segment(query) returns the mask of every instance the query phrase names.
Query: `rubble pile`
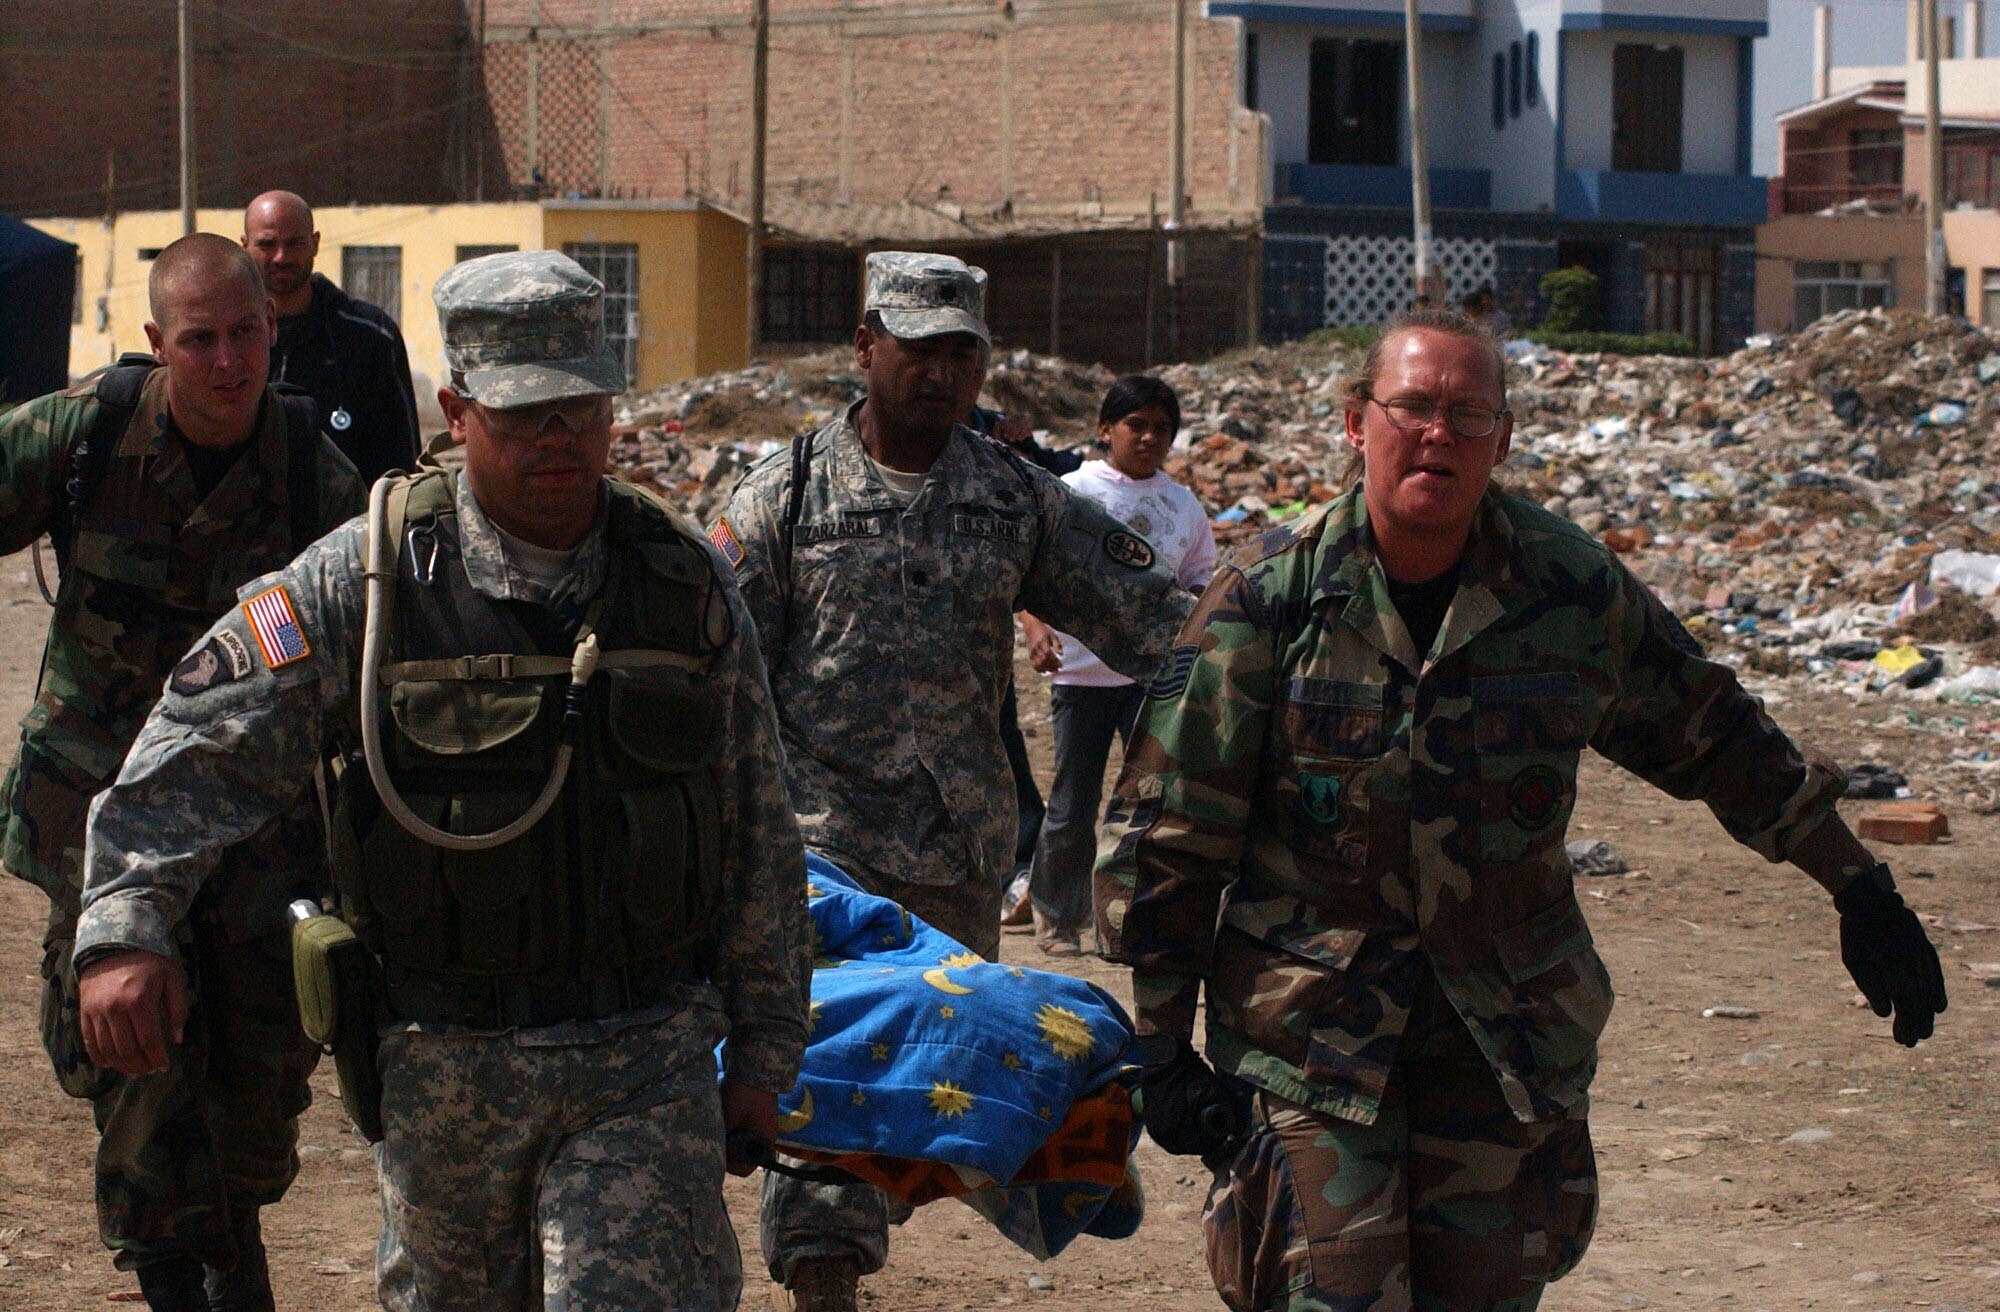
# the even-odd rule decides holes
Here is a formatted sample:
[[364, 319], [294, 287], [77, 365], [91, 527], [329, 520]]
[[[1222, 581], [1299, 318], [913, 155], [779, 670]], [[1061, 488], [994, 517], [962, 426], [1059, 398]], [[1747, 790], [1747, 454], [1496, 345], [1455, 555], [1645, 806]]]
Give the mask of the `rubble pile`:
[[[2000, 704], [2000, 333], [1906, 312], [1875, 309], [1834, 314], [1787, 338], [1758, 337], [1729, 357], [1704, 359], [1567, 355], [1524, 341], [1507, 343], [1516, 434], [1502, 481], [1607, 542], [1717, 656], [1769, 678], [1811, 677], [1865, 695], [1949, 699], [1991, 746]], [[1183, 400], [1184, 428], [1167, 468], [1207, 505], [1223, 543], [1240, 541], [1332, 497], [1349, 476], [1341, 430], [1345, 391], [1360, 360], [1352, 348], [1305, 341], [1159, 369]], [[830, 417], [862, 393], [847, 348], [667, 386], [626, 400], [618, 461], [626, 476], [655, 484], [698, 519], [710, 520], [745, 466]], [[986, 401], [1033, 424], [1046, 444], [1078, 447], [1094, 438], [1096, 405], [1113, 376], [1104, 369], [1018, 351], [995, 358]]]

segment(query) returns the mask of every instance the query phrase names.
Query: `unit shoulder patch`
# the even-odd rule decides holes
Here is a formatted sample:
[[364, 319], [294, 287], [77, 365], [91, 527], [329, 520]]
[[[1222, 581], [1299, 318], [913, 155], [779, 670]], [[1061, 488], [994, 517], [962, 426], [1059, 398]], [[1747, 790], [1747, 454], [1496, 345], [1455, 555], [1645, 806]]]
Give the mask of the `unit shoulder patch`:
[[251, 672], [254, 663], [246, 644], [235, 632], [224, 630], [214, 635], [184, 658], [171, 672], [167, 684], [169, 691], [182, 696], [195, 696], [215, 687], [239, 680]]
[[1156, 559], [1153, 549], [1142, 537], [1124, 530], [1113, 530], [1103, 538], [1103, 547], [1106, 555], [1115, 562], [1130, 569], [1139, 570], [1150, 568]]

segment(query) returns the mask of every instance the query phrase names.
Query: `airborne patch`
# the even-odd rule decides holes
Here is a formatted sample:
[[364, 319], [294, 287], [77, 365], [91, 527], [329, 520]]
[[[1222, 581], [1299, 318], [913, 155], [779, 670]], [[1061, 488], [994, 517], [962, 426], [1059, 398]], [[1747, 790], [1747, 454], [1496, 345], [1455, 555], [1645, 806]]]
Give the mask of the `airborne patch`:
[[1104, 553], [1115, 562], [1128, 568], [1138, 570], [1150, 568], [1155, 561], [1155, 554], [1150, 545], [1137, 535], [1123, 530], [1117, 530], [1107, 534], [1103, 540]]
[[711, 542], [725, 558], [732, 568], [739, 568], [745, 557], [745, 550], [733, 530], [726, 517], [721, 517], [709, 530], [708, 536]]
[[1561, 778], [1551, 766], [1537, 764], [1528, 766], [1519, 771], [1508, 784], [1507, 793], [1510, 817], [1522, 828], [1533, 833], [1547, 827], [1558, 813], [1564, 794]]
[[1158, 672], [1146, 685], [1145, 695], [1150, 698], [1169, 700], [1179, 697], [1185, 689], [1199, 651], [1198, 646], [1190, 644], [1173, 648]]
[[212, 637], [182, 660], [170, 674], [167, 685], [170, 691], [181, 696], [192, 697], [211, 689], [240, 679], [250, 673], [253, 663], [246, 644], [236, 633], [225, 630]]

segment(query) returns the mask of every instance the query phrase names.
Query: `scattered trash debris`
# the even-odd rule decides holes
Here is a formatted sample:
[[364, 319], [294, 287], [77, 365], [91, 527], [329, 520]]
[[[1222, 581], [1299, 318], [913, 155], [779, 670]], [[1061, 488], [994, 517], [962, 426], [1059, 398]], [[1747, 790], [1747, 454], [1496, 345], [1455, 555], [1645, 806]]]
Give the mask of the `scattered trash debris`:
[[1630, 873], [1630, 866], [1608, 841], [1580, 839], [1567, 842], [1565, 847], [1574, 875], [1593, 877], [1617, 875]]
[[1904, 775], [1888, 766], [1864, 763], [1847, 768], [1848, 782], [1844, 796], [1851, 799], [1886, 799], [1909, 795], [1907, 780]]
[[1949, 835], [1948, 819], [1942, 809], [1935, 802], [1905, 801], [1889, 803], [1874, 809], [1861, 817], [1858, 828], [1859, 836], [1865, 841], [1876, 841], [1895, 844], [1932, 844]]
[[1744, 1006], [1732, 1005], [1717, 1005], [1704, 1008], [1700, 1014], [1705, 1019], [1727, 1019], [1744, 1020], [1757, 1019], [1762, 1015], [1758, 1010]]
[[[2000, 710], [2000, 640], [2000, 331], [1900, 310], [1841, 310], [1791, 335], [1764, 335], [1733, 355], [1711, 359], [1570, 354], [1527, 342], [1506, 343], [1515, 431], [1502, 483], [1598, 537], [1681, 618], [1712, 658], [1737, 667], [1768, 701], [1780, 681], [1809, 684], [1919, 713], [1944, 749], [1897, 765], [1917, 775], [1924, 794], [1963, 797], [1966, 810], [2000, 809]], [[1335, 342], [1302, 340], [1157, 369], [1181, 396], [1184, 424], [1165, 468], [1203, 500], [1225, 550], [1336, 496], [1351, 477], [1341, 415], [1361, 354]], [[614, 467], [707, 524], [750, 462], [830, 419], [863, 394], [850, 349], [841, 346], [624, 397]], [[1097, 406], [1114, 376], [1103, 368], [1017, 350], [995, 355], [983, 399], [1032, 425], [1044, 446], [1093, 449]]]

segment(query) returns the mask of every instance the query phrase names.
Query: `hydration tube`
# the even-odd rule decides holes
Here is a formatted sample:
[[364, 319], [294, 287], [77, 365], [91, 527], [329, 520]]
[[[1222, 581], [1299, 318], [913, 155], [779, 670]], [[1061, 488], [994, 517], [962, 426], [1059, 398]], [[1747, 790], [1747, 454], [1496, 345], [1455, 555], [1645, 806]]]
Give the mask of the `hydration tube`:
[[429, 845], [455, 851], [477, 851], [497, 847], [522, 835], [542, 819], [561, 792], [571, 763], [574, 733], [581, 720], [584, 692], [597, 667], [599, 651], [596, 635], [586, 628], [572, 656], [570, 686], [566, 693], [562, 734], [551, 776], [538, 796], [522, 815], [504, 827], [482, 834], [455, 834], [426, 823], [410, 809], [396, 788], [384, 761], [380, 736], [381, 664], [387, 641], [386, 617], [391, 608], [398, 542], [390, 541], [387, 531], [387, 503], [392, 480], [385, 476], [374, 483], [369, 500], [366, 543], [364, 644], [362, 654], [360, 720], [364, 754], [371, 781], [387, 812], [410, 834]]

